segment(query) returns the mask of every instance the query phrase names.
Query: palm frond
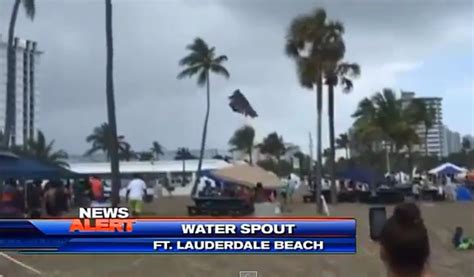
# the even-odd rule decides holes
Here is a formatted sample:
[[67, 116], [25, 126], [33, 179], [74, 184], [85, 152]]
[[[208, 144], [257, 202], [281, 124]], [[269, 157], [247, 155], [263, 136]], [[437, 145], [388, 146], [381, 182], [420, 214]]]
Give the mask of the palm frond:
[[199, 65], [194, 65], [196, 66], [189, 67], [180, 72], [177, 77], [178, 79], [189, 78], [193, 76], [198, 73], [201, 69], [202, 67]]
[[32, 20], [34, 19], [36, 10], [35, 4], [35, 0], [21, 0], [22, 4], [23, 4], [24, 10], [28, 18]]
[[229, 78], [230, 76], [230, 75], [226, 68], [221, 65], [217, 64], [212, 64], [210, 68], [211, 72], [216, 73], [216, 74], [224, 76], [225, 78]]
[[194, 52], [204, 55], [208, 53], [209, 51], [209, 47], [205, 41], [201, 38], [198, 37], [194, 39], [193, 43], [187, 46], [186, 48], [191, 51]]
[[213, 63], [216, 64], [220, 64], [228, 60], [228, 57], [226, 55], [222, 55], [218, 57], [214, 59], [213, 58]]

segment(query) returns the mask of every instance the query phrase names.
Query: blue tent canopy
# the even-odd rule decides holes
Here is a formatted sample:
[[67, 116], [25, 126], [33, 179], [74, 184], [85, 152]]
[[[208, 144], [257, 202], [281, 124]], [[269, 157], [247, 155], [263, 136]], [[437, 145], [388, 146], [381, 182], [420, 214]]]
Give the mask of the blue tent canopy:
[[369, 184], [373, 184], [379, 181], [383, 180], [383, 176], [381, 174], [377, 174], [375, 171], [365, 168], [351, 168], [344, 171], [340, 172], [336, 175], [339, 178], [347, 179], [352, 180], [357, 182], [361, 182]]
[[449, 166], [446, 167], [437, 173], [440, 175], [454, 175], [459, 173], [463, 171], [461, 171], [453, 167]]
[[29, 158], [20, 157], [12, 155], [0, 155], [0, 178], [3, 179], [13, 178], [36, 179], [49, 179], [71, 177], [69, 178], [79, 177], [80, 175], [59, 166], [53, 165]]

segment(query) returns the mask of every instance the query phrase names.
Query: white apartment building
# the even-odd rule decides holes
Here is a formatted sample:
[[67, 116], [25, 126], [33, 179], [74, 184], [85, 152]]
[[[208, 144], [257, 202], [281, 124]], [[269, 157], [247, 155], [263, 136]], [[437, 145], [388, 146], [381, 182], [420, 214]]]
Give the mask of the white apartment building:
[[[408, 102], [414, 99], [419, 99], [425, 102], [427, 106], [435, 110], [435, 118], [434, 122], [433, 127], [428, 130], [427, 143], [428, 153], [431, 155], [436, 155], [439, 157], [443, 156], [445, 148], [444, 141], [444, 128], [443, 123], [442, 102], [442, 98], [438, 97], [415, 97], [415, 92], [402, 92], [401, 100], [405, 102]], [[425, 153], [425, 137], [426, 133], [424, 124], [417, 125], [416, 131], [418, 135], [423, 142], [414, 149], [420, 152]]]
[[460, 133], [452, 131], [444, 125], [444, 139], [443, 156], [448, 156], [449, 154], [461, 152], [462, 148], [461, 137]]
[[[39, 62], [39, 58], [42, 52], [37, 50], [37, 42], [15, 38], [14, 43], [16, 50], [16, 61], [14, 65], [16, 74], [15, 91], [15, 115], [14, 128], [11, 139], [12, 144], [21, 145], [30, 138], [34, 138], [37, 132], [39, 120], [39, 94], [37, 80], [37, 75]], [[7, 44], [6, 37], [0, 36], [0, 131], [4, 132], [5, 125], [6, 107], [7, 59]]]

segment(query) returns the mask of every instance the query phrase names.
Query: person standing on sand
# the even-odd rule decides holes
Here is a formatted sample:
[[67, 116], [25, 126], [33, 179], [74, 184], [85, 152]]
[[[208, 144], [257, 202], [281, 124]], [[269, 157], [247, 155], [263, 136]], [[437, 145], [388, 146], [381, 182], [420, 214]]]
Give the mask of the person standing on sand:
[[142, 213], [142, 208], [144, 196], [145, 198], [147, 194], [147, 189], [146, 184], [143, 180], [138, 174], [134, 174], [133, 178], [130, 182], [127, 187], [126, 200], [128, 202], [133, 216], [137, 216]]
[[430, 254], [430, 247], [427, 229], [424, 224], [419, 208], [413, 203], [404, 203], [395, 207], [394, 213], [386, 222], [382, 230], [380, 242], [380, 256], [386, 267], [388, 277], [433, 277], [428, 271], [427, 265]]

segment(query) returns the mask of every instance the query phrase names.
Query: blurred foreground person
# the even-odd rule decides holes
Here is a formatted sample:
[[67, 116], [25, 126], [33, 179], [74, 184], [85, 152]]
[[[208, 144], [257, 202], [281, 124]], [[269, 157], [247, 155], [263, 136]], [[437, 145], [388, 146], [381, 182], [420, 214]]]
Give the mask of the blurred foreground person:
[[388, 219], [383, 228], [380, 241], [381, 245], [381, 249], [380, 256], [387, 269], [387, 277], [429, 277], [434, 276], [428, 273], [427, 267], [428, 259], [430, 255], [430, 248], [427, 230], [423, 222], [419, 208], [413, 203], [405, 203], [397, 206], [394, 211], [394, 214]]

